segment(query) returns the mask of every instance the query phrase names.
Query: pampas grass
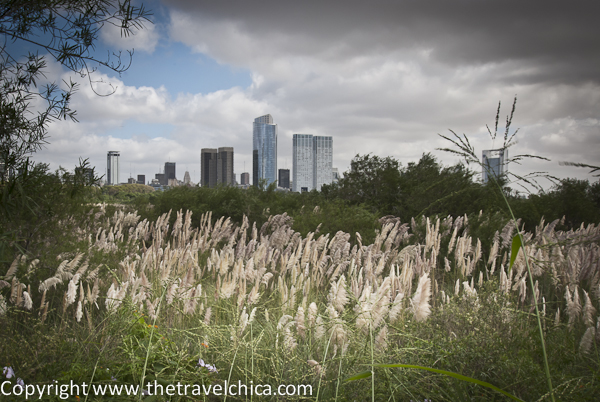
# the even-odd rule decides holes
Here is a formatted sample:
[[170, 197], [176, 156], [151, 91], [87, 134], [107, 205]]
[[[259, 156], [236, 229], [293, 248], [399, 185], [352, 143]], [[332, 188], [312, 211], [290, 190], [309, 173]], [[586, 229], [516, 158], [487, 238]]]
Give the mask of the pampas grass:
[[[490, 305], [502, 306], [502, 322], [515, 324], [510, 336], [517, 336], [529, 323], [518, 320], [520, 310], [526, 314], [533, 308], [534, 296], [542, 296], [543, 314], [555, 318], [554, 334], [568, 333], [566, 326], [560, 326], [560, 309], [567, 312], [571, 337], [579, 336], [597, 321], [598, 267], [586, 262], [587, 272], [571, 266], [584, 263], [580, 256], [591, 250], [584, 239], [597, 233], [588, 229], [568, 233], [543, 229], [544, 236], [526, 235], [526, 255], [536, 257], [535, 284], [527, 283], [524, 263], [506, 271], [510, 244], [504, 245], [496, 234], [489, 257], [482, 255], [483, 241], [470, 231], [466, 217], [439, 220], [416, 219], [410, 236], [407, 224], [384, 224], [372, 244], [351, 243], [349, 234], [339, 232], [334, 236], [311, 233], [304, 238], [291, 229], [289, 219], [275, 216], [259, 229], [246, 222], [239, 228], [224, 218], [213, 223], [209, 214], [202, 215], [198, 229], [191, 228], [189, 215], [179, 213], [172, 230], [165, 215], [153, 223], [136, 222], [129, 232], [116, 225], [120, 215], [95, 236], [120, 250], [93, 247], [92, 235], [89, 253], [73, 252], [63, 254], [70, 257], [50, 267], [55, 273], [41, 282], [33, 295], [13, 274], [11, 294], [17, 306], [27, 305], [27, 297], [41, 302], [38, 315], [48, 326], [55, 321], [53, 315], [64, 294], [64, 315], [59, 319], [66, 325], [67, 319], [80, 322], [85, 312], [89, 325], [72, 325], [75, 329], [102, 330], [102, 320], [112, 321], [135, 314], [136, 319], [156, 321], [162, 336], [176, 338], [175, 344], [191, 334], [199, 339], [211, 339], [211, 348], [203, 351], [202, 357], [213, 356], [226, 363], [233, 352], [231, 346], [252, 355], [252, 366], [231, 368], [241, 378], [304, 378], [296, 364], [281, 370], [283, 363], [309, 360], [308, 364], [320, 378], [326, 371], [316, 360], [339, 359], [340, 374], [345, 375], [366, 362], [365, 339], [373, 345], [372, 363], [399, 356], [419, 362], [422, 348], [434, 350], [435, 346], [427, 345], [429, 334], [416, 342], [414, 335], [423, 329], [435, 333], [443, 319], [452, 322], [450, 314], [461, 302], [475, 310]], [[582, 354], [588, 353], [600, 331], [586, 334], [579, 343]], [[488, 332], [496, 323], [491, 315], [489, 322], [462, 330]], [[104, 253], [103, 258], [119, 258], [88, 271]], [[77, 299], [77, 287], [80, 299], [72, 313], [67, 310]], [[445, 335], [460, 333], [456, 328], [449, 328]], [[557, 301], [558, 288], [565, 297]], [[181, 350], [194, 350], [186, 344]], [[417, 232], [424, 228], [425, 238]], [[584, 302], [581, 308], [580, 291]]]
[[580, 343], [579, 350], [581, 354], [586, 354], [590, 352], [595, 338], [596, 332], [595, 328], [593, 326], [588, 328], [587, 329], [582, 338]]
[[21, 258], [20, 256], [17, 256], [12, 263], [9, 268], [4, 277], [5, 280], [12, 280], [15, 275], [18, 268], [18, 264]]
[[426, 273], [419, 278], [419, 282], [416, 290], [411, 301], [412, 309], [414, 317], [417, 322], [426, 320], [431, 312], [431, 308], [429, 302], [431, 294], [431, 283], [430, 279]]
[[596, 310], [592, 303], [592, 302], [588, 294], [585, 290], [583, 290], [585, 302], [583, 309], [583, 318], [584, 324], [588, 327], [593, 327], [594, 325], [594, 317], [596, 313]]
[[24, 291], [23, 294], [23, 307], [27, 310], [31, 310], [33, 307], [33, 302], [31, 298], [29, 293], [26, 291]]

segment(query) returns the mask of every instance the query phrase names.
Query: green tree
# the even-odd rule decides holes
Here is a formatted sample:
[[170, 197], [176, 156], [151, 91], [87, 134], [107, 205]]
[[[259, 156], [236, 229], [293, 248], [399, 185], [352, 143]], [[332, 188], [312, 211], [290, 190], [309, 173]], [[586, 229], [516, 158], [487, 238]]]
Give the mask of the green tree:
[[516, 213], [520, 217], [524, 218], [525, 223], [529, 223], [528, 227], [532, 228], [539, 223], [539, 221], [543, 216], [547, 222], [564, 217], [564, 222], [565, 228], [575, 228], [579, 226], [583, 223], [596, 223], [600, 222], [600, 205], [599, 198], [600, 182], [591, 185], [588, 180], [569, 179], [565, 179], [560, 182], [550, 191], [542, 193], [531, 195], [528, 200], [529, 208], [535, 211], [536, 215], [533, 216], [532, 222], [528, 222], [530, 216], [521, 211], [522, 205], [516, 204]]
[[401, 174], [400, 169], [400, 163], [392, 157], [382, 158], [378, 156], [366, 155], [357, 155], [351, 160], [350, 170], [346, 172], [337, 185], [323, 186], [322, 191], [326, 198], [339, 197], [355, 205], [366, 204], [375, 212], [386, 214], [393, 214], [397, 212], [397, 207], [399, 203]]
[[[8, 242], [18, 248], [30, 243], [28, 233], [40, 232], [37, 226], [26, 233], [21, 229], [28, 218], [32, 220], [27, 224], [43, 225], [48, 222], [40, 216], [46, 216], [48, 194], [63, 190], [74, 196], [81, 184], [89, 184], [95, 181], [94, 173], [85, 162], [79, 165], [79, 174], [73, 175], [74, 185], [65, 190], [64, 183], [70, 180], [65, 174], [50, 175], [46, 166], [34, 166], [29, 160], [30, 155], [36, 152], [46, 143], [48, 125], [53, 121], [61, 119], [76, 119], [76, 112], [70, 108], [70, 102], [78, 86], [71, 81], [62, 85], [53, 82], [41, 85], [45, 79], [46, 57], [51, 56], [63, 66], [89, 81], [93, 85], [92, 73], [99, 68], [105, 68], [117, 73], [125, 71], [129, 66], [133, 52], [129, 52], [129, 59], [124, 63], [120, 53], [113, 53], [112, 57], [101, 59], [95, 55], [96, 43], [101, 29], [107, 24], [119, 26], [124, 37], [141, 28], [150, 15], [143, 6], [132, 6], [129, 0], [122, 1], [108, 0], [2, 0], [0, 6], [0, 141], [0, 253]], [[36, 53], [21, 54], [24, 48], [37, 49]], [[81, 180], [90, 173], [93, 180]], [[59, 211], [61, 205], [53, 205]]]
[[[71, 81], [61, 87], [55, 82], [38, 87], [38, 83], [43, 80], [47, 54], [73, 72], [92, 81], [92, 73], [101, 66], [120, 74], [129, 67], [133, 53], [128, 51], [129, 57], [127, 62], [122, 61], [121, 53], [113, 53], [112, 57], [101, 59], [95, 56], [96, 43], [101, 29], [108, 23], [122, 28], [122, 35], [127, 36], [137, 29], [141, 29], [149, 14], [143, 6], [131, 6], [130, 1], [98, 0], [4, 0], [0, 3], [0, 34], [2, 38], [0, 45], [0, 157], [2, 164], [0, 179], [4, 179], [20, 170], [28, 168], [27, 157], [41, 148], [46, 142], [48, 124], [54, 120], [69, 118], [75, 120], [76, 112], [68, 107], [77, 85]], [[20, 54], [22, 46], [33, 47], [45, 54], [36, 53]], [[32, 105], [40, 100], [45, 106], [40, 110], [34, 109]]]
[[422, 156], [418, 163], [411, 162], [402, 170], [400, 183], [402, 196], [398, 215], [405, 220], [423, 215], [452, 215], [456, 216], [477, 211], [475, 210], [483, 204], [481, 186], [472, 180], [474, 173], [470, 171], [462, 164], [446, 167], [442, 166], [431, 154], [427, 153]]

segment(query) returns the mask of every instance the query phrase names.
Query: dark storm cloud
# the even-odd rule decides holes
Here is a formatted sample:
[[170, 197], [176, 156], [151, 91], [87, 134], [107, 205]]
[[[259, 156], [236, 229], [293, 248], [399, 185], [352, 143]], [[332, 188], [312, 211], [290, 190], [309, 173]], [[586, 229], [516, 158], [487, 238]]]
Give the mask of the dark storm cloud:
[[[445, 165], [457, 163], [459, 159], [435, 149], [450, 146], [436, 134], [449, 134], [448, 129], [468, 135], [477, 153], [497, 146], [489, 137], [485, 124], [493, 125], [499, 99], [502, 103], [501, 123], [510, 111], [515, 94], [518, 100], [513, 128], [521, 127], [511, 154], [531, 154], [547, 157], [553, 161], [513, 167], [515, 173], [524, 175], [532, 171], [547, 171], [558, 177], [588, 177], [587, 171], [558, 165], [558, 161], [567, 160], [597, 165], [600, 152], [600, 29], [597, 20], [600, 6], [590, 2], [441, 1], [335, 2], [295, 1], [201, 1], [165, 0], [164, 15], [156, 31], [170, 35], [156, 43], [139, 34], [135, 47], [169, 46], [178, 41], [177, 51], [200, 53], [221, 63], [225, 69], [240, 67], [250, 72], [252, 84], [243, 87], [233, 84], [212, 92], [178, 93], [173, 87], [130, 86], [111, 76], [104, 80], [119, 84], [119, 92], [108, 98], [100, 98], [83, 89], [73, 101], [82, 122], [79, 126], [51, 125], [53, 140], [49, 154], [64, 152], [67, 142], [74, 150], [97, 151], [92, 157], [101, 167], [108, 149], [127, 149], [128, 154], [152, 155], [162, 161], [167, 155], [183, 165], [197, 166], [197, 149], [232, 145], [236, 151], [236, 173], [251, 170], [252, 119], [270, 112], [279, 126], [279, 165], [290, 167], [294, 132], [334, 136], [334, 166], [345, 172], [356, 153], [395, 157], [404, 164], [418, 160], [424, 152], [433, 152]], [[191, 75], [177, 69], [161, 70], [149, 64], [147, 74], [170, 74], [183, 85], [194, 80], [209, 80], [200, 65]], [[122, 126], [131, 127], [132, 138], [114, 134]], [[144, 130], [149, 123], [163, 128], [148, 133]], [[138, 139], [144, 132], [152, 137], [151, 142]], [[144, 123], [136, 127], [128, 121]]]
[[280, 46], [277, 50], [287, 54], [317, 55], [321, 58], [344, 59], [360, 54], [383, 53], [401, 49], [429, 49], [432, 57], [442, 63], [453, 65], [499, 63], [517, 60], [523, 67], [522, 71], [495, 77], [508, 83], [523, 84], [529, 83], [578, 84], [589, 81], [600, 84], [600, 22], [600, 2], [566, 1], [495, 1], [473, 0], [451, 1], [346, 1], [342, 2], [304, 1], [299, 2], [269, 1], [254, 2], [245, 0], [224, 1], [168, 0], [167, 5], [205, 19], [230, 21], [236, 23], [242, 31], [251, 36], [264, 39], [265, 46]]

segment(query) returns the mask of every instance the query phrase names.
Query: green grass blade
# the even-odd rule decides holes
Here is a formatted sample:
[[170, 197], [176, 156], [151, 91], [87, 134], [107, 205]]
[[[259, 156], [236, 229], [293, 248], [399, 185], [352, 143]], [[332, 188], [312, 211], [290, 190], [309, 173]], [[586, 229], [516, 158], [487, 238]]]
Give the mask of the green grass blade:
[[358, 374], [345, 380], [345, 382], [355, 381], [361, 379], [370, 377], [372, 374], [371, 370], [370, 370]]
[[[470, 382], [481, 386], [489, 388], [506, 396], [516, 401], [523, 402], [524, 401], [505, 391], [489, 383], [466, 376], [449, 371], [414, 365], [404, 364], [378, 364], [374, 367], [383, 368], [407, 368], [424, 370], [452, 377], [462, 381]], [[347, 379], [346, 382], [357, 380], [371, 376], [371, 371], [365, 371]]]
[[519, 251], [520, 250], [522, 245], [521, 240], [521, 238], [518, 233], [513, 237], [511, 249], [511, 255], [510, 260], [509, 269], [511, 269], [515, 261]]

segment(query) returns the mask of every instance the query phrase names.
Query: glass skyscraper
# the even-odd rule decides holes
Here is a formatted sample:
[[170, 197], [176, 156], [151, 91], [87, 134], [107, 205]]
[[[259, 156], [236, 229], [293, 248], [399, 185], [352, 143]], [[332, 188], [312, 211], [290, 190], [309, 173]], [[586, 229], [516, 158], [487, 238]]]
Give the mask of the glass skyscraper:
[[331, 136], [315, 136], [308, 134], [293, 134], [293, 191], [297, 192], [310, 191], [313, 189], [320, 191], [323, 184], [330, 184], [333, 179], [332, 165], [333, 153], [333, 140]]
[[484, 150], [482, 154], [483, 169], [482, 170], [483, 179], [483, 183], [487, 183], [491, 177], [499, 178], [506, 173], [505, 165], [506, 167], [506, 159], [508, 159], [508, 149], [504, 148], [505, 149]]
[[253, 125], [253, 185], [258, 186], [259, 182], [264, 179], [267, 186], [277, 181], [277, 125], [273, 123], [272, 115], [268, 114], [255, 118]]

